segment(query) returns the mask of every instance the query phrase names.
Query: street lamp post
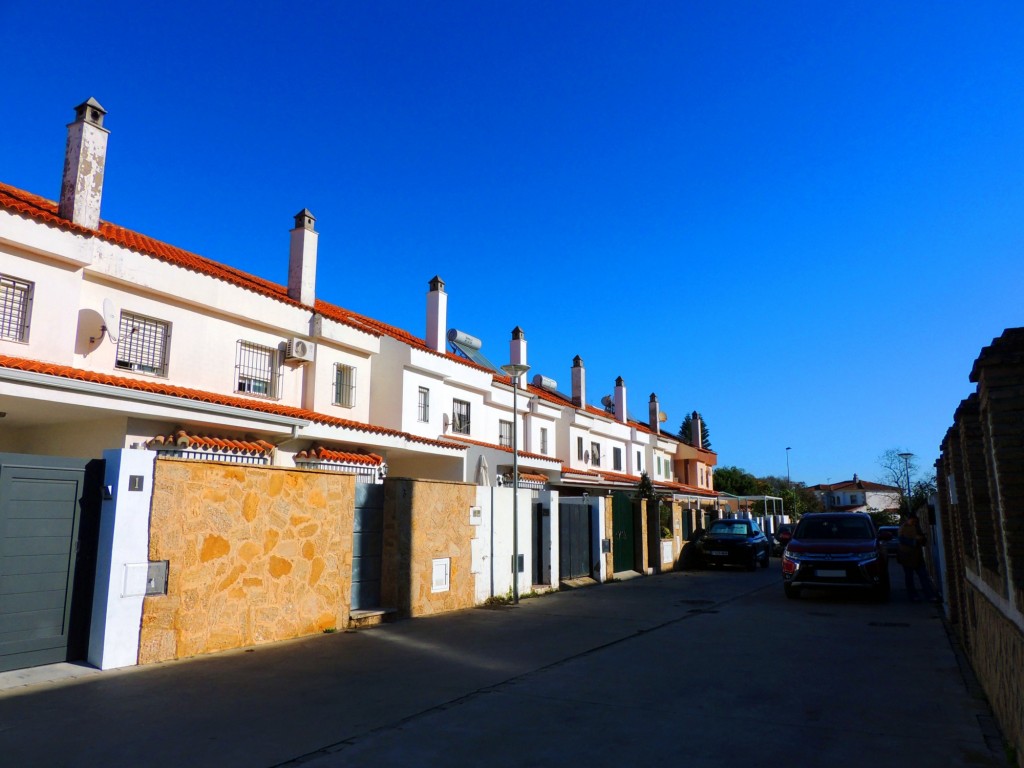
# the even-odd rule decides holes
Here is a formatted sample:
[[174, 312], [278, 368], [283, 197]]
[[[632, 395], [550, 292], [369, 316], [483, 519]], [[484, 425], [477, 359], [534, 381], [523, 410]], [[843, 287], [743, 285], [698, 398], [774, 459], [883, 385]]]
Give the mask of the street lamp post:
[[529, 366], [522, 363], [511, 363], [500, 367], [504, 372], [509, 375], [512, 380], [513, 390], [513, 423], [512, 438], [513, 460], [513, 542], [512, 565], [512, 583], [513, 603], [518, 605], [519, 599], [518, 585], [519, 571], [518, 534], [518, 453], [517, 426], [518, 422], [517, 403], [517, 394], [519, 386], [519, 377], [529, 371]]
[[791, 447], [786, 447], [787, 475], [787, 485], [791, 487], [790, 468], [790, 453]]
[[908, 518], [912, 510], [910, 469], [909, 462], [913, 455], [913, 454], [909, 452], [904, 452], [897, 455], [904, 460], [906, 475], [907, 473], [907, 512]]

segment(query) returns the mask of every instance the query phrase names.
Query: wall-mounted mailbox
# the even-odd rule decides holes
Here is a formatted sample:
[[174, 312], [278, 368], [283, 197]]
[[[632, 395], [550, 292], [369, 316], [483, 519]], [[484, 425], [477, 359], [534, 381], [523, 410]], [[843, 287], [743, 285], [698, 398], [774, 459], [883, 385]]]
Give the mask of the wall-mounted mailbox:
[[129, 475], [128, 491], [142, 491], [144, 486], [144, 477], [141, 475]]
[[606, 538], [601, 540], [601, 552], [606, 554], [612, 552], [611, 545], [611, 538]]
[[146, 595], [167, 595], [169, 560], [163, 560], [161, 561], [149, 561], [147, 570]]
[[515, 572], [519, 573], [523, 573], [525, 568], [525, 554], [520, 554], [514, 557], [513, 555], [515, 566]]
[[481, 507], [477, 506], [470, 506], [470, 525], [482, 525], [482, 511]]

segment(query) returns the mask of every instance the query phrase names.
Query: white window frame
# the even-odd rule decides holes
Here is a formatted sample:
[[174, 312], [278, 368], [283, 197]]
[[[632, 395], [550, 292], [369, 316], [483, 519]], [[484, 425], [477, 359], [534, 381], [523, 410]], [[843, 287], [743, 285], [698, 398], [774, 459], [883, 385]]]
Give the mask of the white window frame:
[[591, 442], [591, 465], [597, 467], [601, 467], [601, 445], [597, 442]]
[[[452, 432], [458, 434], [471, 435], [471, 404], [467, 401], [453, 398], [452, 419], [451, 426]], [[464, 409], [459, 407], [464, 405]], [[459, 412], [464, 410], [464, 414]]]
[[547, 456], [548, 450], [548, 431], [546, 427], [541, 427], [539, 431], [540, 435], [540, 453]]
[[622, 471], [623, 465], [623, 460], [622, 449], [619, 447], [613, 447], [613, 471]]
[[34, 291], [34, 283], [0, 273], [0, 339], [10, 341], [26, 343], [28, 339], [32, 302]]
[[115, 368], [134, 372], [162, 377], [167, 377], [171, 331], [170, 323], [165, 321], [122, 310], [119, 323], [119, 332], [115, 360]]
[[279, 389], [278, 358], [278, 349], [239, 339], [236, 346], [235, 391], [239, 393], [257, 397], [272, 398], [277, 397]]
[[420, 422], [429, 422], [430, 396], [430, 390], [425, 387], [418, 387], [418, 394], [417, 419]]
[[513, 448], [513, 425], [512, 421], [506, 420], [499, 420], [499, 446], [511, 449]]
[[334, 388], [333, 405], [352, 409], [356, 404], [357, 370], [354, 366], [342, 363], [334, 363]]

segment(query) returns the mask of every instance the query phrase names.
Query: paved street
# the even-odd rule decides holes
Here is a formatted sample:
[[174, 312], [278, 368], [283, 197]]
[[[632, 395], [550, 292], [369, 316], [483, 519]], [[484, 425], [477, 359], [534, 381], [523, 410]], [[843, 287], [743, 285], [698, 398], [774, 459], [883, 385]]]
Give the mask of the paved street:
[[503, 609], [477, 609], [352, 633], [339, 633], [191, 660], [28, 685], [8, 672], [0, 682], [0, 762], [6, 766], [385, 766], [495, 766], [679, 764], [689, 766], [776, 765], [833, 766], [867, 762], [874, 766], [1000, 766], [1006, 764], [987, 707], [957, 661], [936, 607], [908, 602], [897, 579], [892, 602], [883, 605], [808, 592], [799, 602], [784, 599], [775, 559], [769, 571], [677, 573], [552, 594]]

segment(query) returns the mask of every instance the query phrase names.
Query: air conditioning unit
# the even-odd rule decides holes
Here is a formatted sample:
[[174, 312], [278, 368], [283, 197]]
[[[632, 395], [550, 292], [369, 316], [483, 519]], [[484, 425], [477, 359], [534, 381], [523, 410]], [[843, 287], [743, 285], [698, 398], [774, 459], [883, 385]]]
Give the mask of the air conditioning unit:
[[306, 362], [313, 361], [315, 353], [315, 345], [311, 342], [297, 338], [292, 338], [287, 343], [285, 351], [285, 360]]

